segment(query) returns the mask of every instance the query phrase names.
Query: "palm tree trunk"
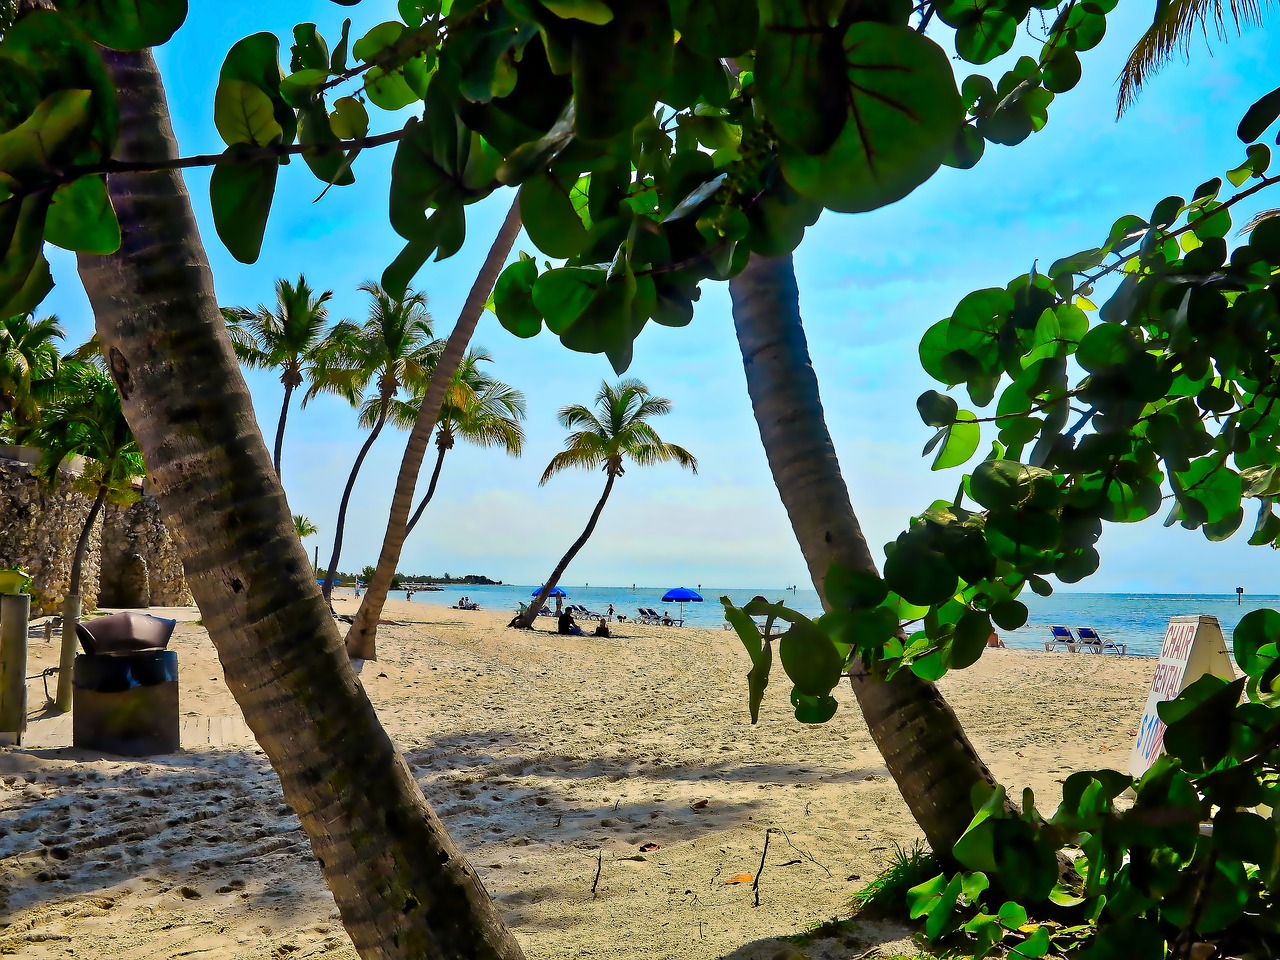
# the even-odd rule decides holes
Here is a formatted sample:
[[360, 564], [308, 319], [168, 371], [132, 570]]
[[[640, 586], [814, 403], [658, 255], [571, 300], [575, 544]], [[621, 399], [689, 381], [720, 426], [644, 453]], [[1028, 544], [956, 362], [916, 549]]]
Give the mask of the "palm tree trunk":
[[[825, 575], [832, 562], [875, 573], [875, 564], [852, 507], [826, 423], [801, 321], [797, 287], [791, 258], [766, 258], [753, 255], [744, 271], [730, 282], [734, 319], [752, 405], [771, 471], [824, 608], [830, 608], [824, 592]], [[858, 664], [850, 680], [873, 737], [910, 810], [936, 853], [946, 856], [972, 819], [971, 790], [978, 783], [995, 784], [991, 773], [977, 755], [956, 716], [935, 686], [902, 669], [888, 682], [873, 680]]]
[[495, 284], [522, 226], [517, 199], [512, 204], [464, 304], [454, 329], [448, 338], [421, 403], [417, 419], [409, 435], [396, 483], [388, 523], [375, 573], [366, 587], [365, 595], [346, 637], [346, 648], [353, 659], [376, 660], [376, 631], [407, 533], [407, 522], [420, 469], [431, 434], [437, 423], [446, 392], [461, 362]]
[[326, 601], [330, 599], [337, 571], [344, 535], [345, 521], [350, 499], [358, 474], [367, 455], [386, 422], [389, 408], [390, 397], [382, 397], [381, 413], [370, 434], [359, 451], [348, 478], [341, 500], [335, 528], [335, 540], [330, 562], [323, 586], [323, 595]]
[[282, 444], [291, 396], [295, 386], [288, 382], [285, 386], [284, 397], [280, 414], [274, 443], [273, 464], [277, 477], [280, 477]]
[[[145, 456], [159, 502], [232, 692], [279, 777], [285, 798], [299, 818], [361, 960], [519, 959], [523, 957], [479, 881], [419, 791], [412, 774], [381, 726], [351, 667], [293, 525], [219, 311], [213, 280], [181, 176], [171, 173], [110, 175], [108, 188], [124, 234], [120, 251], [107, 257], [81, 256], [78, 263], [112, 375], [123, 399], [125, 414]], [[119, 160], [162, 160], [178, 156], [159, 73], [151, 53], [102, 52], [114, 79], [120, 113]]]
[[544, 584], [534, 601], [523, 614], [518, 614], [508, 625], [524, 629], [530, 629], [537, 615], [556, 586], [570, 563], [585, 544], [593, 532], [616, 479], [616, 474], [609, 470], [605, 488], [583, 532], [572, 545]]
[[81, 601], [80, 588], [83, 564], [93, 527], [105, 501], [108, 490], [106, 484], [100, 484], [98, 492], [81, 530], [73, 558], [67, 595], [64, 600], [62, 620], [62, 636], [55, 705], [57, 710], [64, 713], [72, 710], [74, 661], [76, 656], [77, 634], [76, 627], [81, 614]]
[[406, 528], [406, 537], [413, 530], [432, 498], [436, 490], [447, 448], [441, 445], [429, 484], [427, 491], [409, 521]]

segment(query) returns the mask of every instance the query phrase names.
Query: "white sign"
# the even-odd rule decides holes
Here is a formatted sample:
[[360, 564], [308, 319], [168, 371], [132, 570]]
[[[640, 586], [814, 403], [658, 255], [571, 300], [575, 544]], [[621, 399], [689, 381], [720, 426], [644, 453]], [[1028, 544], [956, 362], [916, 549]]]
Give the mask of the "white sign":
[[1174, 698], [1193, 682], [1206, 674], [1212, 674], [1230, 682], [1237, 677], [1217, 618], [1212, 616], [1175, 616], [1170, 619], [1129, 764], [1129, 771], [1133, 777], [1141, 777], [1163, 750], [1164, 724], [1159, 718], [1156, 705]]

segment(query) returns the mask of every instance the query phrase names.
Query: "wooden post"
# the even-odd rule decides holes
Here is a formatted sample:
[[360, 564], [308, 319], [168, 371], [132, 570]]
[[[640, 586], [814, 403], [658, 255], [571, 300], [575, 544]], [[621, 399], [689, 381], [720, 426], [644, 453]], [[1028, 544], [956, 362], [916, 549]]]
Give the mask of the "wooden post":
[[0, 594], [0, 744], [19, 745], [26, 723], [26, 684], [27, 632], [31, 598], [25, 594]]
[[77, 647], [77, 636], [76, 629], [81, 613], [81, 597], [77, 594], [69, 594], [64, 601], [62, 624], [62, 638], [55, 704], [58, 711], [65, 713], [72, 709], [74, 663]]

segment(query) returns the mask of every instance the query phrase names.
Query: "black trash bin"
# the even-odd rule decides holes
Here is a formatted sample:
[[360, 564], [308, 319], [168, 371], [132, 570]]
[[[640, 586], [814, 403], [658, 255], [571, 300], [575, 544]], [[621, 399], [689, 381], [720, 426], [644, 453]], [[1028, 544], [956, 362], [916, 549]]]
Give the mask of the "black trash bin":
[[73, 745], [130, 757], [176, 752], [180, 746], [177, 654], [164, 649], [177, 621], [124, 612], [77, 625], [77, 632], [86, 653], [76, 656], [73, 677]]

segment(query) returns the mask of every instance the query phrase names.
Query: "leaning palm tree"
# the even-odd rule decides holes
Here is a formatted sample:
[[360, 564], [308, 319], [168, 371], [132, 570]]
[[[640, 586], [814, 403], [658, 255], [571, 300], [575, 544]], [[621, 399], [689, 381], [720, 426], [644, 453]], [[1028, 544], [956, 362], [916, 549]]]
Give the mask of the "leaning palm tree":
[[60, 361], [56, 344], [65, 334], [57, 317], [52, 315], [37, 319], [30, 313], [0, 319], [0, 416], [10, 413], [15, 430], [35, 424], [43, 386], [48, 386], [57, 373]]
[[57, 708], [65, 712], [72, 707], [72, 667], [76, 646], [76, 627], [81, 611], [80, 586], [84, 560], [95, 523], [106, 500], [126, 504], [140, 497], [132, 483], [146, 473], [139, 447], [124, 417], [120, 397], [110, 377], [90, 363], [65, 363], [59, 382], [60, 395], [42, 409], [39, 425], [20, 434], [21, 441], [41, 449], [38, 473], [48, 485], [56, 484], [61, 464], [73, 457], [84, 457], [86, 465], [80, 478], [72, 484], [77, 491], [95, 498], [80, 531], [72, 563], [67, 594], [64, 600], [62, 645], [56, 699]]
[[671, 400], [652, 395], [647, 386], [637, 379], [626, 377], [613, 386], [604, 381], [595, 398], [596, 413], [578, 404], [563, 406], [557, 416], [563, 428], [574, 430], [567, 439], [565, 449], [552, 458], [540, 480], [540, 486], [558, 473], [571, 467], [604, 470], [607, 478], [604, 490], [583, 532], [572, 545], [543, 585], [535, 601], [511, 622], [511, 626], [529, 628], [566, 569], [593, 532], [616, 479], [624, 473], [624, 458], [642, 466], [672, 461], [697, 473], [696, 458], [682, 447], [662, 441], [647, 420], [671, 412]]
[[[337, 324], [327, 339], [316, 369], [316, 381], [360, 406], [359, 424], [370, 431], [356, 458], [341, 498], [335, 529], [334, 547], [322, 590], [326, 599], [331, 596], [334, 576], [340, 558], [346, 515], [354, 484], [366, 456], [393, 412], [393, 404], [402, 389], [417, 392], [425, 389], [439, 354], [439, 343], [434, 339], [426, 294], [407, 292], [403, 299], [394, 299], [372, 280], [359, 288], [371, 296], [370, 317], [361, 327], [347, 321]], [[365, 395], [370, 383], [376, 387]]]
[[[436, 491], [445, 456], [460, 439], [482, 447], [497, 447], [514, 457], [522, 453], [524, 433], [521, 423], [526, 414], [526, 401], [521, 391], [486, 374], [478, 364], [492, 361], [492, 356], [481, 346], [468, 352], [451, 380], [439, 413], [436, 431], [437, 457], [427, 490], [407, 523], [406, 535], [413, 530]], [[423, 398], [415, 397], [410, 401], [397, 403], [393, 415], [399, 425], [411, 427], [416, 418]]]
[[1118, 100], [1118, 115], [1122, 113], [1135, 102], [1145, 81], [1165, 66], [1176, 52], [1185, 57], [1189, 54], [1191, 41], [1197, 29], [1208, 35], [1211, 25], [1220, 40], [1226, 40], [1228, 33], [1228, 16], [1237, 33], [1248, 26], [1261, 25], [1263, 18], [1263, 10], [1268, 4], [1267, 0], [1231, 0], [1227, 5], [1221, 0], [1172, 0], [1157, 4], [1154, 23], [1137, 41], [1121, 73]]
[[295, 285], [282, 278], [275, 282], [276, 309], [261, 305], [253, 310], [242, 307], [222, 308], [237, 357], [247, 367], [259, 369], [279, 369], [284, 395], [274, 441], [273, 463], [278, 477], [280, 472], [282, 445], [291, 398], [295, 390], [311, 378], [312, 388], [304, 397], [303, 406], [319, 391], [327, 386], [313, 376], [326, 335], [329, 315], [326, 304], [334, 294], [327, 290], [316, 296], [304, 278], [301, 274]]

